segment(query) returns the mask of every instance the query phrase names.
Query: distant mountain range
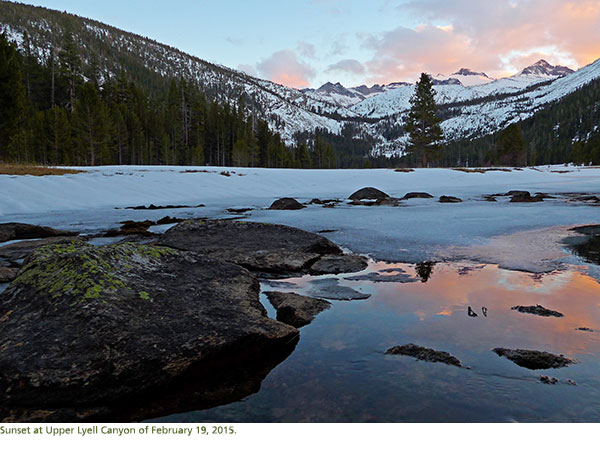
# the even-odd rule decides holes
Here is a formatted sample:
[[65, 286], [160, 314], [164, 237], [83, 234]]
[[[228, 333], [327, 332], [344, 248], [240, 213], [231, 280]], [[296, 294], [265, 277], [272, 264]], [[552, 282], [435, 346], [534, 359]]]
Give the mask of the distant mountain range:
[[[148, 86], [166, 86], [171, 78], [182, 78], [198, 85], [210, 98], [236, 106], [242, 97], [247, 108], [268, 122], [271, 129], [278, 131], [287, 143], [293, 143], [295, 133], [323, 129], [339, 134], [346, 124], [354, 124], [356, 136], [367, 135], [374, 139], [373, 155], [402, 154], [406, 140], [402, 127], [415, 84], [404, 82], [347, 88], [339, 83], [327, 83], [319, 88], [299, 90], [254, 77], [242, 72], [208, 62], [147, 38], [89, 19], [39, 7], [0, 1], [0, 28], [23, 49], [27, 47], [43, 61], [48, 59], [51, 50], [60, 50], [62, 37], [68, 31], [73, 34], [84, 63], [84, 74], [94, 67], [106, 79], [125, 71], [139, 83]], [[450, 75], [433, 75], [436, 99], [443, 117], [442, 129], [448, 141], [481, 136], [499, 131], [513, 122], [528, 118], [550, 103], [558, 100], [600, 77], [600, 59], [577, 71], [541, 60], [510, 77], [494, 79], [484, 73], [463, 68]]]

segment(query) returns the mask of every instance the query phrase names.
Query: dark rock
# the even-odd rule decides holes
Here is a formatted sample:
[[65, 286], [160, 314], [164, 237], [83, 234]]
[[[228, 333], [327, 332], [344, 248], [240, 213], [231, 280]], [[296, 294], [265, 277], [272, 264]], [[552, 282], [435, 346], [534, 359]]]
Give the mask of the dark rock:
[[[149, 406], [174, 394], [180, 401], [182, 386], [192, 386], [193, 401], [184, 400], [184, 408], [207, 407], [231, 399], [231, 395], [256, 391], [257, 382], [242, 375], [254, 360], [280, 353], [296, 343], [298, 333], [297, 329], [268, 318], [259, 300], [259, 283], [249, 272], [238, 266], [199, 255], [168, 248], [129, 244], [95, 247], [81, 242], [45, 246], [34, 252], [26, 261], [16, 280], [0, 296], [0, 407], [4, 417], [15, 417], [14, 409], [48, 409], [51, 414], [58, 408], [75, 408], [84, 415], [88, 408], [102, 407], [103, 421], [114, 420], [125, 408]], [[154, 407], [158, 414], [166, 415], [167, 403]], [[81, 418], [73, 410], [68, 418]]]
[[485, 318], [486, 316], [487, 318], [488, 309], [487, 307], [482, 307], [482, 312]]
[[347, 301], [368, 299], [372, 295], [363, 293], [349, 287], [339, 285], [339, 280], [337, 279], [328, 278], [328, 279], [317, 280], [311, 281], [311, 287], [309, 290], [309, 295], [316, 297], [325, 299]]
[[325, 230], [320, 230], [315, 233], [317, 233], [321, 234], [328, 233], [333, 233], [338, 231], [339, 230], [329, 229], [323, 229]]
[[405, 345], [393, 347], [387, 350], [384, 354], [401, 355], [410, 356], [423, 361], [434, 362], [438, 362], [459, 367], [463, 367], [460, 361], [449, 353], [428, 348], [416, 345], [411, 343]]
[[429, 199], [434, 197], [428, 193], [422, 192], [409, 192], [402, 197], [402, 200], [414, 199], [418, 198], [425, 199]]
[[0, 225], [0, 242], [4, 242], [14, 240], [32, 239], [65, 236], [74, 236], [77, 234], [75, 233], [67, 231], [58, 230], [48, 227], [19, 223], [4, 223]]
[[12, 281], [16, 278], [18, 272], [18, 268], [6, 267], [0, 267], [0, 283], [8, 283]]
[[508, 359], [521, 367], [522, 367], [534, 370], [540, 369], [559, 368], [575, 363], [574, 360], [567, 358], [562, 355], [557, 355], [550, 353], [533, 350], [517, 349], [495, 348], [493, 350], [497, 355]]
[[467, 312], [469, 317], [478, 317], [477, 313], [476, 313], [472, 310], [471, 306], [468, 306], [468, 310]]
[[322, 256], [343, 253], [340, 248], [324, 237], [298, 229], [281, 225], [227, 220], [189, 220], [170, 228], [159, 240], [160, 244], [178, 249], [192, 251], [237, 264], [262, 274], [266, 277], [276, 275], [291, 275], [308, 272], [309, 268]]
[[162, 225], [178, 223], [182, 221], [182, 219], [174, 217], [169, 216], [165, 216], [157, 221], [156, 224], [157, 225]]
[[324, 255], [311, 266], [309, 270], [309, 274], [316, 275], [328, 274], [349, 273], [358, 272], [364, 270], [368, 265], [367, 259], [361, 255], [340, 254], [338, 255]]
[[496, 202], [497, 200], [495, 196], [493, 195], [484, 195], [484, 200], [490, 202]]
[[586, 327], [581, 327], [574, 329], [578, 331], [591, 332], [595, 332], [594, 329], [593, 329]]
[[523, 192], [527, 194], [516, 194], [512, 195], [512, 197], [510, 201], [512, 203], [526, 203], [539, 202], [543, 201], [543, 196], [535, 195], [537, 196], [532, 196], [527, 192]]
[[533, 306], [515, 306], [511, 307], [511, 310], [515, 310], [519, 312], [524, 313], [536, 315], [546, 317], [563, 317], [564, 315], [557, 311], [547, 309], [540, 305]]
[[269, 209], [274, 210], [298, 210], [306, 207], [293, 198], [282, 198], [273, 202], [269, 208]]
[[29, 241], [21, 241], [13, 243], [0, 247], [0, 258], [8, 262], [12, 267], [21, 265], [21, 261], [31, 254], [35, 250], [41, 247], [51, 244], [81, 241], [80, 237], [52, 237], [39, 240]]
[[583, 195], [579, 196], [575, 196], [570, 199], [573, 201], [577, 201], [591, 203], [595, 204], [600, 203], [600, 197], [593, 195]]
[[359, 206], [400, 206], [400, 200], [396, 198], [389, 197], [387, 198], [382, 198], [375, 200], [354, 200], [349, 203], [350, 205]]
[[573, 253], [589, 263], [596, 264], [600, 264], [600, 225], [587, 225], [573, 228], [570, 230], [577, 232], [580, 236], [567, 237], [563, 241]]
[[365, 187], [355, 192], [349, 196], [348, 200], [377, 200], [382, 199], [389, 198], [389, 195], [375, 188], [371, 187]]
[[508, 192], [507, 191], [506, 196], [528, 197], [531, 195], [529, 191], [516, 190], [512, 190]]
[[313, 198], [308, 204], [311, 205], [315, 204], [322, 205], [334, 205], [341, 202], [341, 200], [335, 199], [328, 199], [322, 200], [317, 198]]
[[537, 192], [535, 195], [536, 197], [544, 199], [555, 199], [557, 198], [553, 196], [546, 193], [541, 192]]
[[441, 197], [440, 195], [439, 202], [442, 203], [459, 203], [463, 201], [459, 198], [452, 196], [448, 196], [442, 195]]
[[124, 230], [133, 229], [144, 228], [148, 229], [151, 226], [157, 224], [153, 221], [148, 220], [140, 221], [136, 221], [128, 220], [126, 221], [122, 221], [121, 224], [122, 224], [121, 229]]
[[355, 281], [368, 281], [377, 283], [382, 282], [409, 283], [415, 282], [419, 281], [419, 278], [415, 278], [407, 274], [403, 273], [398, 273], [394, 275], [382, 275], [376, 272], [372, 272], [364, 275], [353, 276], [349, 277], [345, 277], [346, 280]]
[[554, 385], [560, 381], [556, 378], [543, 375], [540, 375], [539, 379], [542, 383], [550, 385]]
[[299, 328], [312, 322], [319, 313], [330, 308], [331, 303], [321, 299], [316, 299], [292, 293], [274, 292], [266, 292], [267, 297], [273, 306], [277, 311], [277, 320], [295, 327]]

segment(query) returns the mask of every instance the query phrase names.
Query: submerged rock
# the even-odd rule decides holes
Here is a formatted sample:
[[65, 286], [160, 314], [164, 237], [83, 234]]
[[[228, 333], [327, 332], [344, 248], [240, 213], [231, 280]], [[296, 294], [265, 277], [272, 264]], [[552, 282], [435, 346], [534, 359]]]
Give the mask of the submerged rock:
[[0, 226], [0, 242], [4, 242], [12, 240], [34, 239], [41, 238], [45, 238], [63, 236], [74, 236], [77, 234], [69, 231], [58, 230], [48, 227], [19, 223], [2, 223]]
[[331, 303], [321, 299], [317, 299], [300, 295], [295, 293], [290, 293], [276, 292], [270, 291], [265, 293], [270, 302], [277, 311], [277, 320], [298, 328], [311, 323], [318, 314], [331, 307]]
[[227, 220], [189, 220], [172, 227], [160, 237], [159, 244], [178, 249], [195, 252], [240, 265], [266, 277], [307, 273], [312, 265], [324, 255], [341, 255], [342, 251], [339, 247], [324, 237], [295, 228], [281, 225]]
[[310, 274], [315, 275], [329, 274], [348, 273], [358, 272], [364, 270], [368, 265], [367, 258], [359, 255], [343, 254], [337, 255], [324, 255], [311, 266], [309, 270]]
[[405, 345], [392, 347], [385, 352], [385, 354], [400, 355], [410, 356], [423, 361], [434, 362], [438, 362], [459, 367], [463, 367], [459, 360], [447, 352], [439, 351], [433, 349], [420, 346], [411, 343]]
[[418, 198], [425, 199], [429, 199], [434, 197], [430, 194], [425, 192], [408, 192], [410, 193], [406, 193], [403, 197], [402, 200], [414, 199]]
[[[188, 410], [194, 407], [209, 407], [230, 399], [231, 395], [256, 391], [256, 380], [242, 376], [255, 360], [260, 361], [271, 355], [287, 354], [297, 339], [298, 330], [269, 318], [259, 301], [259, 283], [249, 272], [239, 266], [175, 249], [127, 243], [101, 247], [80, 243], [68, 243], [42, 247], [31, 255], [9, 288], [0, 295], [0, 405], [3, 418], [15, 419], [15, 411], [28, 408], [47, 409], [55, 421], [86, 419], [87, 408], [96, 408], [88, 414], [101, 413], [104, 421], [114, 420], [127, 407], [143, 406], [168, 397], [170, 389], [190, 385], [194, 401], [186, 400]], [[157, 414], [169, 413], [166, 404], [155, 408]], [[72, 408], [62, 415], [56, 408]]]
[[346, 277], [345, 278], [346, 280], [355, 281], [368, 281], [377, 283], [382, 282], [409, 283], [416, 282], [420, 280], [404, 273], [399, 273], [392, 275], [382, 275], [381, 273], [373, 272], [368, 274]]
[[532, 314], [534, 315], [546, 317], [563, 317], [564, 315], [557, 311], [547, 309], [540, 305], [533, 306], [515, 306], [511, 307], [511, 310], [515, 310], [522, 313]]
[[543, 352], [534, 350], [518, 349], [496, 348], [492, 350], [499, 356], [504, 357], [522, 367], [534, 370], [541, 369], [558, 368], [565, 367], [576, 362], [574, 360], [564, 357], [564, 355], [557, 355], [547, 352]]
[[578, 331], [589, 332], [595, 332], [595, 330], [588, 327], [577, 327], [579, 328], [574, 329]]
[[269, 208], [269, 209], [274, 210], [298, 210], [306, 207], [293, 198], [282, 198], [273, 202]]
[[539, 379], [542, 383], [550, 385], [554, 385], [558, 383], [559, 381], [558, 379], [553, 377], [542, 375], [540, 375]]
[[443, 195], [441, 197], [440, 195], [439, 202], [442, 203], [461, 203], [462, 201], [462, 199], [453, 196], [449, 196]]
[[349, 196], [348, 200], [377, 200], [382, 199], [389, 198], [389, 195], [375, 188], [371, 187], [365, 187], [355, 192]]
[[311, 287], [309, 290], [309, 295], [320, 298], [332, 300], [350, 301], [351, 300], [362, 300], [371, 297], [371, 294], [362, 293], [356, 290], [346, 286], [341, 286], [338, 279], [332, 278], [325, 279], [311, 281]]

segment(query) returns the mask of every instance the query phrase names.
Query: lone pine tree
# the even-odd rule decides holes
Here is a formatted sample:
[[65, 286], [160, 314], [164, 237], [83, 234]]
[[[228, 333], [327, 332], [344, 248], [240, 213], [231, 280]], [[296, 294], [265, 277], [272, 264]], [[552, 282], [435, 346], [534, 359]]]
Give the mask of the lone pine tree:
[[430, 160], [438, 160], [441, 152], [442, 131], [440, 125], [440, 121], [436, 114], [437, 108], [434, 98], [435, 94], [435, 90], [433, 90], [431, 80], [427, 74], [422, 73], [420, 79], [415, 88], [415, 92], [410, 101], [411, 107], [406, 120], [406, 130], [409, 135], [409, 141], [407, 150], [420, 160], [423, 167], [428, 167]]

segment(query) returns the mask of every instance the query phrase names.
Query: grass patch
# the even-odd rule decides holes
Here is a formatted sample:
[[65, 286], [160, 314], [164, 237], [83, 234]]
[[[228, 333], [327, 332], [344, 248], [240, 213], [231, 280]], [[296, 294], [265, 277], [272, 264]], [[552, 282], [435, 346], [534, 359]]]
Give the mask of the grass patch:
[[0, 175], [27, 175], [38, 176], [57, 175], [76, 174], [86, 172], [81, 170], [68, 169], [64, 168], [58, 168], [40, 165], [30, 164], [6, 163], [0, 162]]

